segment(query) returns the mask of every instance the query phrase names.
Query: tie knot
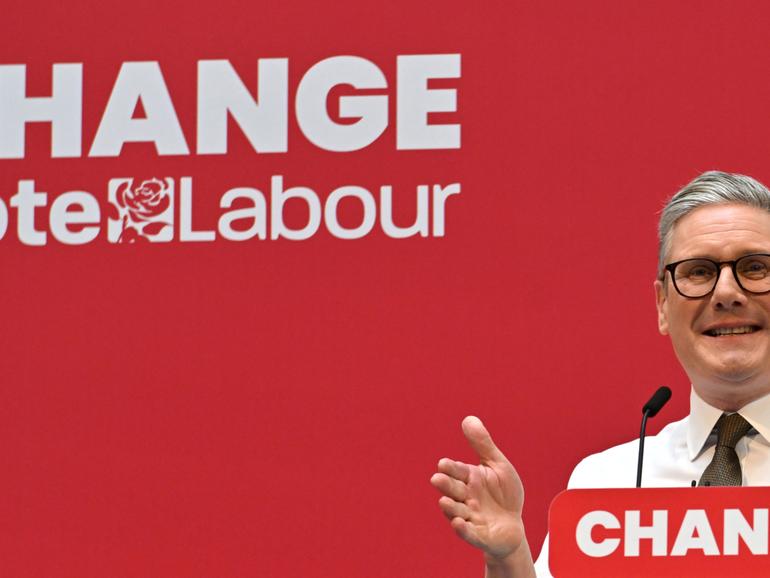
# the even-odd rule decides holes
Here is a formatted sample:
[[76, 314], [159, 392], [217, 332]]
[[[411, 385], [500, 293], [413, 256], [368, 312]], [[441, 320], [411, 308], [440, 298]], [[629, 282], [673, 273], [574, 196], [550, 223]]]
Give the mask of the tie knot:
[[717, 446], [726, 446], [734, 449], [739, 440], [751, 429], [752, 425], [741, 416], [737, 412], [730, 415], [723, 414], [719, 419], [716, 425], [718, 438]]

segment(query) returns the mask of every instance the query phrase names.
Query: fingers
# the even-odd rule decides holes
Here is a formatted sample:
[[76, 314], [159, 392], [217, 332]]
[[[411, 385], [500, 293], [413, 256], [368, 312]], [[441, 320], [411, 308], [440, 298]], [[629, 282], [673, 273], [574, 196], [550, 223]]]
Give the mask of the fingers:
[[446, 496], [442, 496], [439, 501], [439, 505], [443, 513], [450, 521], [452, 527], [459, 536], [471, 544], [478, 547], [483, 543], [478, 534], [472, 518], [472, 512], [465, 504], [455, 501]]
[[463, 433], [471, 446], [478, 456], [481, 462], [485, 464], [507, 462], [508, 460], [500, 450], [495, 445], [489, 433], [479, 418], [472, 416], [467, 416], [462, 423]]
[[467, 483], [470, 477], [470, 467], [464, 463], [446, 458], [442, 458], [438, 463], [438, 471], [446, 474], [451, 477], [461, 481]]
[[461, 502], [465, 500], [467, 496], [467, 488], [466, 484], [443, 473], [436, 473], [431, 478], [431, 484], [444, 494], [446, 496], [456, 501]]
[[451, 520], [451, 525], [458, 536], [472, 545], [480, 547], [482, 543], [473, 524], [460, 517], [457, 517]]
[[439, 500], [439, 506], [443, 513], [450, 521], [456, 518], [460, 518], [464, 520], [470, 520], [472, 512], [464, 503], [456, 501], [446, 496], [442, 496]]

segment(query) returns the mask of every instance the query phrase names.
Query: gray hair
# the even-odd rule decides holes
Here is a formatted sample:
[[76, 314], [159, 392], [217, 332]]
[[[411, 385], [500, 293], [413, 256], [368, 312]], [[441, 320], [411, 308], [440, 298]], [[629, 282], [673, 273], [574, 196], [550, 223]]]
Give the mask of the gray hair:
[[698, 208], [706, 205], [736, 203], [752, 206], [770, 212], [770, 191], [763, 184], [748, 176], [717, 171], [709, 171], [703, 173], [686, 185], [671, 198], [662, 210], [658, 230], [659, 239], [658, 278], [662, 279], [664, 275], [664, 260], [670, 249], [674, 225], [683, 217]]

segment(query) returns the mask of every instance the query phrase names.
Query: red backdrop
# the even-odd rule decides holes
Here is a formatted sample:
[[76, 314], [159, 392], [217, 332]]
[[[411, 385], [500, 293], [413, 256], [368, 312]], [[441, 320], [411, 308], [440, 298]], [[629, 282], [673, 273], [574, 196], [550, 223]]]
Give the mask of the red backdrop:
[[[27, 124], [24, 158], [0, 160], [0, 196], [8, 212], [2, 255], [2, 386], [0, 390], [0, 563], [3, 575], [18, 578], [320, 576], [466, 576], [481, 572], [480, 557], [451, 534], [428, 480], [441, 455], [472, 460], [458, 427], [463, 415], [480, 415], [519, 470], [528, 489], [525, 519], [535, 549], [546, 532], [546, 506], [582, 455], [636, 436], [641, 405], [658, 385], [672, 385], [675, 397], [653, 426], [685, 414], [689, 386], [665, 339], [657, 334], [653, 292], [656, 214], [667, 196], [705, 169], [745, 172], [768, 183], [769, 11], [764, 2], [486, 2], [432, 2], [242, 3], [225, 0], [198, 5], [11, 2], [6, 0], [0, 22], [0, 65], [25, 64], [27, 96], [50, 96], [53, 64], [83, 63], [83, 156], [53, 158], [50, 123]], [[105, 239], [109, 179], [165, 177], [194, 179], [196, 229], [216, 229], [221, 194], [235, 186], [268, 190], [273, 175], [283, 175], [287, 186], [310, 186], [322, 200], [342, 185], [393, 186], [396, 220], [404, 227], [414, 219], [417, 185], [459, 183], [462, 191], [447, 201], [445, 236], [389, 238], [378, 226], [360, 240], [337, 239], [322, 226], [311, 239], [113, 244]], [[288, 151], [258, 154], [232, 122], [225, 155], [195, 155], [197, 62], [228, 59], [253, 92], [259, 58], [288, 58]], [[294, 95], [304, 73], [318, 61], [337, 55], [355, 55], [374, 63], [387, 78], [390, 121], [382, 136], [360, 151], [324, 151], [304, 138], [293, 112]], [[151, 143], [127, 143], [118, 157], [87, 156], [122, 63], [158, 61], [192, 155], [159, 155]], [[401, 150], [396, 147], [396, 56], [417, 54], [460, 54], [460, 78], [431, 81], [430, 88], [455, 90], [457, 110], [430, 115], [430, 123], [461, 125], [460, 149]], [[38, 229], [47, 229], [49, 207], [64, 191], [88, 191], [102, 204], [102, 232], [92, 243], [62, 245], [49, 232], [46, 246], [32, 247], [18, 241], [16, 209], [10, 205], [20, 180], [33, 180], [49, 204], [35, 213]], [[353, 200], [341, 208], [340, 219], [352, 227], [363, 217]], [[295, 204], [286, 218], [299, 227], [307, 214]]]

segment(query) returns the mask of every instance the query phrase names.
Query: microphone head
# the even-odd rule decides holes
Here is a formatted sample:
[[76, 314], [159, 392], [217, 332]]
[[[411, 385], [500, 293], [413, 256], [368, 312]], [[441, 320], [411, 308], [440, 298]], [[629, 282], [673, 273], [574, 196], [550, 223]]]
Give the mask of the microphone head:
[[649, 417], [654, 417], [669, 400], [672, 394], [670, 387], [663, 386], [658, 389], [644, 406], [642, 409], [642, 414], [647, 413]]

